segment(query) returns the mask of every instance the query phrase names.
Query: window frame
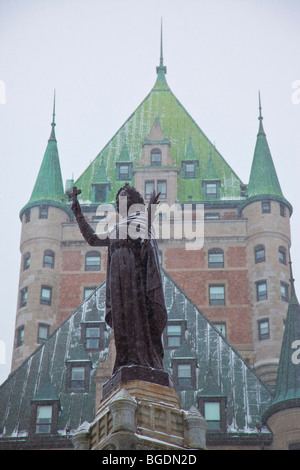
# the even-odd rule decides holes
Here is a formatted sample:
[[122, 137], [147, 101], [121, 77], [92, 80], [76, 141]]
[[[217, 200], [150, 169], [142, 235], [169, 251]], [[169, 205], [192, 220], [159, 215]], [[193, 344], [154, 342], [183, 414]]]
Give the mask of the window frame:
[[21, 347], [24, 343], [24, 337], [25, 327], [23, 324], [16, 329], [16, 348]]
[[[55, 261], [55, 253], [53, 250], [49, 249], [48, 249], [44, 251], [43, 256], [43, 267], [45, 268], [54, 269]], [[50, 261], [46, 261], [46, 257], [47, 257], [51, 260]]]
[[[91, 366], [91, 361], [87, 360], [78, 361], [74, 360], [66, 361], [66, 370], [65, 391], [68, 393], [87, 393], [89, 390], [90, 374], [92, 369]], [[72, 378], [72, 372], [74, 368], [83, 368], [84, 372], [84, 377], [82, 381], [81, 387], [75, 386], [74, 381]]]
[[[106, 325], [105, 322], [101, 321], [86, 321], [81, 323], [81, 340], [84, 347], [87, 351], [98, 351], [103, 349], [104, 347], [105, 337], [104, 333], [106, 329]], [[87, 330], [90, 328], [99, 328], [98, 345], [99, 346], [89, 347], [88, 344], [88, 339], [92, 339], [97, 337], [90, 337], [92, 338], [87, 337]]]
[[[51, 306], [52, 304], [52, 298], [53, 290], [52, 286], [46, 285], [42, 285], [41, 287], [40, 300], [40, 304], [42, 305]], [[49, 298], [44, 296], [43, 298], [43, 291], [49, 291]]]
[[[268, 299], [268, 293], [267, 280], [258, 280], [260, 281], [256, 281], [256, 300], [257, 302], [264, 301]], [[260, 286], [262, 286], [265, 285], [265, 293], [261, 293], [260, 290]]]
[[[197, 365], [196, 358], [178, 358], [174, 357], [172, 361], [173, 373], [174, 386], [179, 390], [196, 390], [196, 369]], [[179, 366], [189, 366], [190, 371], [190, 375], [187, 377], [179, 377]]]
[[25, 271], [29, 269], [30, 269], [31, 256], [30, 252], [26, 252], [23, 256], [23, 271]]
[[[220, 334], [222, 334], [226, 339], [227, 335], [227, 327], [226, 322], [215, 322], [211, 323], [213, 324], [216, 329], [217, 329]], [[223, 333], [222, 328], [224, 328], [224, 332]]]
[[278, 251], [278, 260], [280, 264], [287, 265], [287, 251], [285, 247], [283, 246], [279, 246]]
[[[224, 267], [224, 253], [223, 249], [219, 248], [212, 248], [208, 250], [208, 268], [215, 269], [223, 269]], [[215, 262], [210, 260], [210, 256], [212, 255], [222, 255], [222, 262]]]
[[205, 403], [218, 403], [219, 405], [220, 420], [216, 421], [212, 420], [206, 420], [207, 424], [207, 432], [211, 433], [216, 432], [227, 432], [227, 424], [226, 407], [227, 401], [226, 396], [199, 396], [198, 399], [198, 408], [200, 412], [205, 419]]
[[[48, 324], [42, 323], [38, 323], [37, 339], [37, 343], [40, 344], [44, 344], [47, 340], [49, 336], [50, 329], [50, 325]], [[44, 328], [46, 329], [46, 336], [44, 339], [40, 334], [40, 329], [41, 329]]]
[[[209, 287], [209, 305], [212, 306], [225, 306], [226, 304], [226, 293], [225, 284], [210, 284]], [[214, 288], [222, 288], [223, 290], [223, 297], [219, 299], [213, 299], [211, 289], [213, 289]]]
[[39, 219], [48, 219], [49, 210], [49, 206], [45, 205], [41, 205], [40, 207], [39, 205]]
[[[165, 349], [171, 350], [175, 350], [179, 348], [181, 345], [185, 337], [186, 326], [186, 322], [187, 321], [178, 319], [179, 320], [173, 319], [167, 321], [167, 324], [163, 335], [164, 345]], [[180, 334], [176, 335], [168, 334], [168, 327], [172, 327], [171, 326], [180, 328]], [[170, 345], [169, 340], [170, 337], [175, 338], [179, 338], [179, 344], [177, 345]]]
[[[148, 200], [149, 200], [151, 195], [154, 190], [155, 192], [155, 181], [153, 180], [145, 180], [144, 186], [145, 188], [145, 199]], [[147, 185], [150, 184], [152, 185], [152, 190], [149, 194], [147, 191]]]
[[[287, 282], [281, 281], [280, 280], [280, 285], [281, 299], [282, 301], [289, 302], [289, 284]], [[284, 288], [284, 292], [283, 294], [283, 290]]]
[[261, 202], [261, 209], [263, 214], [271, 213], [271, 201], [267, 200], [265, 200]]
[[[258, 329], [258, 337], [259, 341], [267, 340], [270, 339], [270, 325], [269, 318], [262, 318], [264, 319], [260, 319], [257, 321]], [[267, 324], [267, 332], [265, 333], [262, 332], [262, 326], [263, 324]]]
[[[167, 199], [167, 180], [165, 180], [159, 179], [161, 180], [157, 180], [157, 193], [161, 193], [159, 197], [159, 199]], [[165, 185], [165, 192], [162, 192], [162, 189], [160, 187], [161, 185]]]
[[[101, 271], [101, 252], [94, 250], [90, 251], [88, 251], [85, 256], [85, 271]], [[88, 258], [97, 258], [99, 259], [99, 263], [95, 264], [88, 264], [87, 262]]]
[[[265, 246], [261, 244], [254, 246], [254, 254], [255, 264], [261, 263], [266, 261], [266, 255]], [[263, 256], [258, 256], [259, 253], [262, 253], [263, 251]]]
[[[151, 150], [150, 157], [150, 166], [162, 166], [162, 151], [158, 148], [154, 148]], [[161, 157], [158, 159], [153, 159], [154, 154], [155, 155], [159, 155]]]
[[26, 307], [27, 306], [28, 296], [28, 286], [26, 286], [21, 289], [20, 290], [20, 294], [19, 307], [22, 308]]
[[[218, 199], [218, 183], [215, 181], [209, 181], [205, 182], [205, 199], [208, 200], [213, 200]], [[215, 190], [214, 192], [210, 191], [208, 191], [208, 187], [211, 187], [214, 186]]]

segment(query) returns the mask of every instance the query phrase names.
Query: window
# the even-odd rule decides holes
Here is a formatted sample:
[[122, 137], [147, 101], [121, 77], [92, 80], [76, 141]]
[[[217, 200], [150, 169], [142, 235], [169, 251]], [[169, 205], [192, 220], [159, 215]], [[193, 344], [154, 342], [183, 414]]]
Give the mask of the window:
[[270, 213], [271, 211], [271, 205], [270, 201], [262, 201], [262, 213]]
[[152, 193], [155, 189], [154, 181], [146, 181], [145, 184], [145, 198], [149, 200]]
[[285, 217], [285, 205], [282, 203], [280, 203], [280, 216]]
[[85, 271], [100, 271], [101, 267], [101, 256], [99, 252], [95, 251], [91, 251], [86, 254], [85, 263]]
[[223, 285], [213, 285], [209, 286], [209, 304], [212, 306], [221, 305], [225, 305], [225, 286]]
[[43, 344], [47, 339], [49, 335], [49, 325], [43, 324], [39, 324], [38, 327], [38, 336], [37, 341], [39, 344]]
[[226, 323], [213, 323], [213, 324], [218, 331], [225, 337], [226, 337]]
[[37, 406], [36, 423], [36, 433], [39, 434], [48, 434], [51, 432], [52, 412], [52, 405], [44, 405], [42, 406]]
[[159, 197], [159, 199], [166, 199], [167, 197], [167, 184], [166, 180], [158, 180], [157, 185], [157, 193], [161, 193]]
[[131, 169], [131, 164], [127, 163], [119, 163], [118, 166], [117, 170], [118, 172], [118, 179], [121, 180], [127, 180], [131, 179], [131, 174], [130, 167]]
[[193, 178], [197, 177], [198, 163], [198, 161], [183, 161], [182, 164], [182, 169], [183, 177], [188, 179], [189, 178]]
[[178, 373], [177, 379], [177, 383], [179, 387], [185, 388], [191, 385], [191, 364], [178, 364], [177, 374]]
[[24, 214], [24, 219], [25, 223], [29, 223], [30, 221], [31, 214], [31, 210], [29, 209], [27, 209]]
[[91, 367], [91, 361], [67, 361], [66, 364], [67, 368], [66, 373], [66, 392], [84, 393], [88, 392]]
[[172, 348], [179, 347], [181, 342], [182, 330], [182, 328], [180, 324], [174, 324], [176, 325], [168, 324], [167, 327], [167, 347]]
[[108, 192], [108, 184], [104, 183], [105, 184], [94, 184], [93, 187], [93, 197], [92, 195], [93, 202], [97, 203], [98, 202], [105, 202], [107, 198]]
[[205, 183], [205, 198], [208, 199], [217, 199], [218, 195], [217, 187], [217, 183], [213, 182], [209, 183]]
[[258, 281], [256, 284], [257, 301], [267, 300], [267, 282], [265, 281]]
[[162, 162], [162, 155], [160, 150], [158, 149], [153, 149], [151, 152], [151, 166], [161, 166]]
[[255, 259], [255, 263], [258, 263], [265, 262], [266, 258], [265, 257], [265, 247], [262, 245], [257, 245], [254, 249]]
[[98, 349], [99, 347], [100, 331], [100, 327], [98, 326], [90, 326], [85, 329], [86, 334], [86, 348], [89, 349]]
[[20, 326], [17, 330], [16, 335], [17, 340], [16, 341], [16, 347], [19, 347], [23, 345], [24, 339], [24, 326]]
[[96, 286], [92, 287], [85, 287], [84, 290], [84, 300], [86, 299], [95, 291], [96, 287]]
[[205, 213], [205, 217], [204, 215], [205, 220], [209, 220], [220, 219], [220, 213]]
[[85, 368], [83, 367], [74, 366], [71, 370], [71, 388], [74, 389], [84, 388], [85, 376]]
[[30, 260], [31, 256], [29, 252], [28, 252], [24, 254], [23, 261], [23, 270], [26, 270], [30, 268]]
[[39, 218], [42, 219], [47, 219], [48, 217], [48, 206], [40, 206], [39, 209]]
[[287, 261], [286, 263], [287, 256], [286, 258], [286, 249], [284, 247], [280, 246], [278, 250], [279, 263], [286, 265]]
[[281, 300], [288, 302], [289, 300], [289, 287], [287, 283], [281, 281], [280, 283], [281, 293]]
[[223, 268], [224, 266], [224, 254], [222, 249], [215, 248], [208, 250], [208, 267], [211, 268]]
[[258, 330], [259, 340], [266, 340], [270, 338], [269, 324], [269, 320], [268, 319], [258, 320]]
[[207, 422], [207, 426], [209, 430], [220, 430], [220, 422], [221, 418], [220, 407], [220, 402], [216, 401], [215, 402], [205, 401], [204, 404], [204, 417]]
[[23, 287], [25, 288], [21, 289], [20, 294], [20, 308], [25, 307], [27, 304], [28, 291], [28, 287]]
[[54, 252], [51, 250], [45, 250], [44, 252], [43, 263], [43, 267], [50, 268], [54, 269], [54, 264], [55, 256]]
[[41, 289], [41, 295], [40, 302], [42, 305], [46, 305], [50, 306], [51, 305], [52, 293], [52, 287], [46, 286], [42, 286]]

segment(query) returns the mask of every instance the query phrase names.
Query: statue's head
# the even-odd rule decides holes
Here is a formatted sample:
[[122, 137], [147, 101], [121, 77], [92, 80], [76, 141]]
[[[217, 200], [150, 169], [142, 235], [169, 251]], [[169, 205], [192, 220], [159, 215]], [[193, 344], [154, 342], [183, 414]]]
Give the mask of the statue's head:
[[127, 183], [122, 187], [120, 188], [116, 196], [116, 208], [119, 213], [119, 198], [122, 197], [126, 197], [127, 199], [127, 211], [132, 205], [137, 204], [144, 205], [144, 200], [141, 194], [133, 187]]

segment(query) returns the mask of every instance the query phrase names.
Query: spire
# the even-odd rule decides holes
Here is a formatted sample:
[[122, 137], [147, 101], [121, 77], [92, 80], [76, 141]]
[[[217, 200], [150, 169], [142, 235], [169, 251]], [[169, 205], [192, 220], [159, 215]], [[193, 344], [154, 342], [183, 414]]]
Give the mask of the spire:
[[54, 90], [53, 110], [53, 116], [51, 125], [52, 127], [51, 134], [49, 140], [49, 141], [52, 140], [56, 141], [55, 130], [56, 129], [54, 129], [56, 125], [55, 120], [55, 104], [56, 94], [56, 90]]
[[157, 77], [157, 79], [153, 89], [156, 90], [169, 90], [168, 84], [167, 84], [165, 76], [167, 72], [167, 68], [164, 64], [163, 55], [163, 31], [162, 18], [161, 20], [161, 24], [160, 43], [160, 65], [156, 67]]
[[282, 409], [296, 406], [300, 406], [300, 341], [300, 306], [296, 296], [292, 271], [292, 264], [290, 260], [290, 297], [285, 325], [285, 329], [282, 344], [279, 362], [275, 393], [271, 406], [267, 411], [264, 420], [266, 421], [270, 415]]
[[248, 187], [248, 197], [257, 196], [265, 196], [269, 195], [274, 196], [278, 196], [284, 199], [273, 161], [262, 123], [263, 117], [262, 118], [261, 98], [259, 92], [259, 127], [252, 165]]
[[28, 204], [20, 211], [20, 218], [25, 210], [34, 205], [47, 204], [53, 204], [62, 208], [68, 211], [65, 205], [65, 195], [63, 185], [60, 163], [56, 138], [54, 129], [55, 125], [55, 94], [54, 97], [52, 127], [51, 133], [37, 178]]

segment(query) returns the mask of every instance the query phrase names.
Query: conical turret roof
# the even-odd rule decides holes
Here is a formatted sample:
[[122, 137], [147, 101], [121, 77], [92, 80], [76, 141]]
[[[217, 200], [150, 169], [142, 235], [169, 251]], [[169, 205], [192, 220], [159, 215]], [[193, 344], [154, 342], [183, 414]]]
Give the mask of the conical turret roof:
[[265, 420], [273, 413], [283, 409], [296, 406], [300, 408], [300, 306], [295, 292], [294, 281], [291, 271], [291, 276], [290, 283], [291, 287], [290, 298], [285, 325], [285, 329], [283, 338], [278, 370], [275, 392], [273, 400], [270, 408], [265, 415]]
[[48, 204], [58, 206], [69, 212], [68, 206], [65, 206], [66, 200], [66, 196], [64, 192], [63, 183], [58, 150], [57, 142], [55, 134], [55, 97], [54, 95], [53, 116], [51, 127], [51, 132], [43, 159], [30, 199], [27, 205], [21, 210], [20, 217], [21, 217], [25, 210], [35, 205]]

